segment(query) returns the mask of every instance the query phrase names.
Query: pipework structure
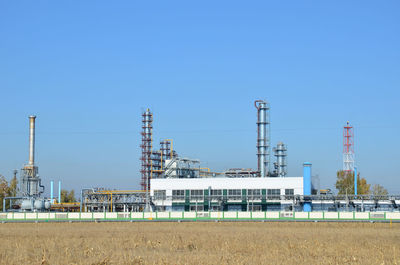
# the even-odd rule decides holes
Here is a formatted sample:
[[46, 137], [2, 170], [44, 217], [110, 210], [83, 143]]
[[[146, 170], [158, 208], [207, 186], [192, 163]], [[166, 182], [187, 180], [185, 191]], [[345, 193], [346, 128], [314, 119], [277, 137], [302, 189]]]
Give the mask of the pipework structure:
[[86, 188], [81, 190], [81, 196], [80, 211], [101, 212], [136, 212], [143, 211], [147, 207], [148, 207], [147, 203], [148, 199], [146, 193], [142, 191], [130, 190], [111, 190], [95, 188]]
[[160, 149], [158, 150], [152, 150], [151, 153], [151, 173], [150, 171], [151, 178], [161, 178], [165, 177], [164, 174], [168, 163], [178, 156], [176, 152], [173, 149], [173, 140], [171, 139], [165, 139], [160, 141]]
[[[313, 195], [311, 163], [303, 163], [303, 177], [287, 177], [287, 145], [279, 141], [273, 150], [276, 161], [274, 161], [274, 171], [270, 170], [271, 164], [270, 156], [269, 104], [262, 100], [256, 100], [255, 104], [257, 111], [257, 147], [258, 169], [244, 168], [233, 168], [220, 172], [213, 172], [208, 168], [201, 166], [200, 160], [181, 157], [173, 150], [173, 141], [169, 139], [161, 140], [159, 149], [153, 149], [153, 116], [149, 109], [142, 113], [142, 169], [142, 191], [134, 191], [99, 189], [82, 189], [81, 211], [100, 212], [122, 212], [115, 215], [119, 218], [128, 216], [127, 212], [145, 211], [154, 211], [159, 212], [168, 211], [175, 212], [188, 211], [199, 212], [206, 216], [212, 211], [287, 211], [289, 215], [294, 211], [383, 211], [400, 211], [400, 196], [346, 195], [335, 196], [330, 193]], [[353, 150], [353, 137], [345, 137], [348, 149]]]
[[269, 111], [269, 106], [267, 102], [263, 100], [255, 100], [254, 104], [257, 110], [257, 152], [258, 166], [258, 170], [260, 177], [265, 177], [269, 176], [270, 156], [269, 158], [270, 139], [270, 135], [269, 128], [270, 130]]
[[29, 156], [28, 163], [22, 169], [21, 177], [20, 182], [20, 197], [39, 197], [44, 190], [44, 186], [41, 185], [41, 180], [38, 174], [38, 168], [35, 164], [35, 122], [36, 116], [29, 116]]
[[[44, 187], [41, 183], [41, 179], [38, 173], [38, 168], [35, 163], [35, 124], [36, 116], [29, 116], [29, 154], [28, 163], [24, 165], [22, 169], [21, 168], [19, 187], [16, 197], [5, 197], [3, 201], [3, 211], [40, 211], [49, 210], [51, 206], [51, 202], [45, 198], [41, 198], [41, 195], [44, 191]], [[9, 209], [6, 208], [6, 200], [8, 201]], [[13, 173], [16, 175], [17, 171]]]
[[343, 132], [343, 171], [347, 174], [348, 174], [354, 171], [354, 163], [355, 165], [354, 156], [354, 135], [353, 126], [350, 125], [348, 120], [347, 123], [344, 127]]
[[165, 171], [166, 162], [178, 156], [173, 149], [173, 143], [172, 139], [167, 139], [160, 141], [160, 150], [153, 150], [153, 114], [150, 109], [146, 109], [146, 111], [142, 113], [142, 130], [141, 134], [142, 138], [141, 149], [141, 187], [143, 191], [150, 192], [150, 179], [155, 178], [162, 178]]
[[162, 154], [164, 162], [165, 160], [166, 159], [172, 159], [173, 157], [173, 143], [172, 139], [167, 139], [160, 141], [160, 150]]

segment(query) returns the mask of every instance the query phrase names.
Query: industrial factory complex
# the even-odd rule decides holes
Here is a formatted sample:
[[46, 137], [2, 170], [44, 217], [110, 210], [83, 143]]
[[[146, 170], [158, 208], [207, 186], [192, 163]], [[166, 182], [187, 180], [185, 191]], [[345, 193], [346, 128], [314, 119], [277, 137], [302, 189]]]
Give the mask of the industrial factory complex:
[[[400, 221], [400, 196], [392, 195], [382, 196], [358, 195], [355, 187], [353, 194], [336, 196], [329, 192], [321, 192], [312, 184], [312, 161], [303, 162], [303, 176], [287, 176], [287, 146], [281, 141], [272, 146], [270, 134], [269, 104], [263, 100], [256, 100], [254, 103], [256, 114], [257, 137], [256, 144], [257, 169], [235, 167], [218, 173], [202, 166], [199, 160], [180, 156], [179, 150], [173, 150], [173, 139], [165, 139], [159, 142], [158, 150], [153, 140], [153, 115], [149, 108], [142, 113], [141, 136], [141, 157], [140, 180], [141, 190], [136, 191], [126, 190], [112, 190], [97, 188], [86, 188], [81, 190], [79, 203], [62, 203], [60, 194], [61, 182], [58, 188], [58, 197], [54, 196], [54, 181], [50, 182], [50, 198], [42, 197], [44, 189], [35, 160], [35, 116], [29, 116], [29, 161], [21, 170], [17, 197], [7, 197], [3, 202], [3, 214], [0, 219], [4, 219], [22, 213], [36, 213], [36, 217], [43, 214], [66, 217], [65, 213], [75, 214], [75, 218], [90, 215], [92, 219], [98, 216], [106, 218], [108, 214], [116, 214], [115, 218], [149, 217], [154, 218], [158, 216], [182, 218], [187, 214], [192, 219], [197, 217], [218, 218], [229, 216], [234, 212], [236, 217], [241, 216], [267, 218], [277, 213], [277, 218], [289, 218], [299, 216], [310, 218], [311, 215], [328, 216], [333, 214], [339, 218], [343, 213], [348, 219], [351, 212], [353, 218], [359, 214], [368, 213], [368, 218], [377, 214], [378, 218], [386, 218], [386, 213], [397, 214]], [[353, 137], [352, 128], [348, 122], [344, 129], [343, 171], [357, 175], [354, 165]]]

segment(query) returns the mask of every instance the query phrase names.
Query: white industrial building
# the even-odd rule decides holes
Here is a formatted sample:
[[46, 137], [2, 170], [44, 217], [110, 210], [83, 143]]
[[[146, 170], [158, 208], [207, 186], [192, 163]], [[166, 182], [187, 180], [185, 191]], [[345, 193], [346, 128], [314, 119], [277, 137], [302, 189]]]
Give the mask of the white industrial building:
[[195, 211], [218, 210], [241, 210], [245, 211], [250, 210], [256, 211], [261, 210], [273, 209], [277, 210], [283, 208], [285, 203], [282, 198], [290, 199], [286, 202], [291, 205], [295, 195], [303, 195], [303, 177], [272, 178], [248, 177], [241, 178], [219, 177], [211, 178], [169, 178], [151, 179], [151, 188], [150, 192], [153, 199], [153, 203], [157, 210], [180, 210]]

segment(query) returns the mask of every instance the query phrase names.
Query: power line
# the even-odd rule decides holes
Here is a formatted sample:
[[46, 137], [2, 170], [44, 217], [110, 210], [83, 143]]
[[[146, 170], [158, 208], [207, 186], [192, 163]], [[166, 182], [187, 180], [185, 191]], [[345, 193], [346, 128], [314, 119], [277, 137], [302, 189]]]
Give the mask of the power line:
[[[128, 130], [126, 131], [37, 131], [37, 134], [42, 135], [46, 135], [79, 134], [103, 134], [107, 135], [110, 134], [130, 134], [134, 135], [136, 134], [140, 134], [140, 131], [132, 131]], [[234, 132], [255, 132], [255, 130], [253, 129], [234, 128], [228, 129], [217, 129], [202, 129], [180, 130], [158, 130], [158, 133], [207, 133], [211, 132], [215, 133]], [[308, 130], [317, 131], [336, 131], [340, 132], [343, 127], [299, 127], [295, 128], [282, 128], [270, 129], [274, 132], [295, 131], [310, 131]], [[367, 126], [356, 126], [355, 128], [356, 130], [363, 129], [400, 129], [400, 126], [390, 125], [371, 125]], [[13, 135], [26, 134], [26, 132], [20, 131], [6, 132], [2, 131], [4, 132], [0, 132], [0, 135]]]

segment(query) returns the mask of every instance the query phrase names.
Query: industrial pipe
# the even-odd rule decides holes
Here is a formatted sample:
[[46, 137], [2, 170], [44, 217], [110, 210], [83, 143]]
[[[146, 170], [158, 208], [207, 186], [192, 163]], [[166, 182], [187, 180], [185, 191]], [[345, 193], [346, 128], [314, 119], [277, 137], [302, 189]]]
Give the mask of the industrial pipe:
[[50, 185], [50, 197], [51, 203], [53, 203], [54, 193], [54, 182], [55, 181], [51, 180]]
[[30, 130], [29, 137], [29, 165], [34, 165], [34, 161], [35, 137], [35, 122], [36, 116], [32, 116], [29, 116], [29, 126]]
[[[311, 194], [311, 166], [312, 164], [308, 162], [305, 162], [303, 165], [303, 196], [310, 196]], [[303, 211], [306, 212], [310, 212], [311, 210], [311, 202], [304, 202], [303, 207]]]
[[39, 191], [39, 197], [40, 195], [40, 194], [44, 193], [45, 189], [45, 187], [46, 186], [42, 185], [41, 180], [39, 177], [39, 187], [43, 190]]
[[58, 187], [59, 185], [58, 190], [58, 203], [61, 203], [61, 181], [59, 181], [58, 185], [59, 183]]
[[6, 200], [10, 200], [9, 204], [10, 206], [10, 210], [12, 205], [12, 200], [17, 200], [24, 199], [27, 197], [22, 197], [18, 196], [16, 197], [4, 197], [3, 200], [3, 212], [7, 212], [6, 207]]
[[98, 191], [93, 191], [93, 193], [107, 194], [112, 193], [117, 193], [115, 194], [124, 193], [143, 193], [147, 191], [143, 190], [100, 190]]
[[354, 193], [356, 197], [357, 193], [357, 187], [358, 183], [357, 174], [357, 167], [354, 167]]

